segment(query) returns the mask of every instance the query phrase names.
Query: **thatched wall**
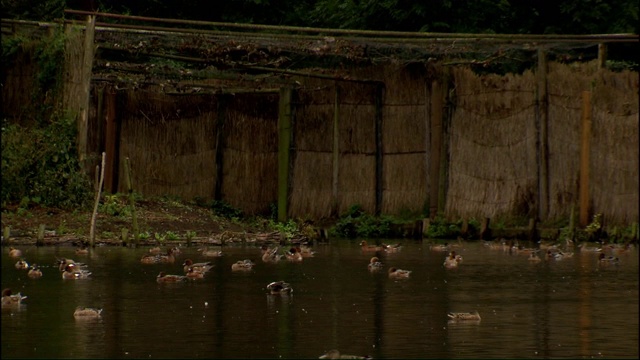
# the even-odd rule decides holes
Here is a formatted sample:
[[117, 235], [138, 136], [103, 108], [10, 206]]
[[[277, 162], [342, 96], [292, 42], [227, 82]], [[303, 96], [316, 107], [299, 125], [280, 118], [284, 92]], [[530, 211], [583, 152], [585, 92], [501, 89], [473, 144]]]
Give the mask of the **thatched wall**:
[[277, 122], [278, 116], [278, 95], [274, 94], [267, 95], [261, 94], [237, 94], [231, 98], [227, 107], [223, 131], [224, 133], [222, 199], [231, 205], [241, 209], [248, 214], [269, 214], [270, 206], [275, 203], [277, 198], [278, 140]]
[[605, 222], [628, 223], [638, 220], [639, 193], [638, 118], [638, 74], [627, 71], [615, 73], [607, 70], [597, 70], [595, 62], [577, 67], [551, 63], [549, 70], [549, 150], [551, 155], [549, 164], [550, 170], [550, 216], [555, 217], [566, 215], [570, 212], [571, 204], [578, 202], [578, 188], [580, 164], [583, 98], [582, 91], [592, 91], [591, 99], [592, 109], [590, 168], [589, 184], [591, 213], [603, 213]]
[[121, 129], [119, 153], [119, 191], [126, 191], [126, 185], [124, 167], [124, 158], [129, 157], [132, 170], [133, 189], [147, 196], [173, 195], [188, 199], [198, 196], [211, 199], [215, 183], [215, 137], [216, 101], [212, 96], [169, 96], [159, 93], [140, 90], [129, 90], [121, 94], [118, 112]]
[[37, 88], [36, 83], [36, 78], [38, 69], [34, 55], [35, 50], [34, 43], [29, 46], [25, 47], [16, 54], [16, 59], [10, 64], [3, 64], [2, 69], [2, 112], [4, 117], [13, 119], [14, 123], [27, 124], [29, 119], [33, 114], [33, 96]]
[[532, 72], [526, 72], [522, 75], [489, 75], [479, 76], [465, 68], [454, 68], [453, 73], [455, 85], [455, 110], [449, 124], [449, 165], [445, 212], [450, 216], [475, 217], [491, 217], [509, 215], [536, 215], [535, 210], [537, 187], [536, 143], [534, 76]]

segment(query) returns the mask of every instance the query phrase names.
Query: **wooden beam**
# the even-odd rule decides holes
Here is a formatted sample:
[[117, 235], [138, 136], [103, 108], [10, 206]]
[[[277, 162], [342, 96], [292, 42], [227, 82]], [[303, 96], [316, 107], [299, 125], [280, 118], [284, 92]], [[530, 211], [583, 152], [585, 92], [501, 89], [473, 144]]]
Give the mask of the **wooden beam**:
[[437, 214], [438, 208], [440, 169], [440, 158], [442, 139], [443, 102], [442, 86], [439, 80], [434, 80], [431, 85], [431, 142], [431, 147], [430, 151], [431, 159], [429, 168], [430, 170], [430, 218], [433, 219]]
[[589, 194], [590, 152], [591, 124], [591, 91], [583, 91], [582, 95], [583, 99], [582, 124], [581, 142], [579, 188], [579, 202], [580, 206], [579, 219], [580, 226], [584, 227], [588, 225], [589, 210]]
[[88, 119], [90, 100], [91, 79], [94, 54], [94, 41], [95, 23], [96, 17], [93, 15], [88, 15], [86, 21], [83, 62], [82, 81], [83, 91], [79, 117], [77, 126], [78, 130], [78, 137], [77, 142], [79, 161], [83, 169], [86, 165], [85, 163], [87, 156]]
[[335, 86], [334, 115], [333, 124], [333, 156], [332, 163], [333, 167], [332, 186], [332, 205], [331, 212], [333, 216], [337, 216], [339, 208], [338, 195], [339, 167], [339, 127], [340, 111], [339, 113], [340, 105], [340, 88], [337, 83]]
[[216, 136], [215, 145], [215, 164], [216, 172], [214, 194], [214, 200], [222, 200], [222, 190], [224, 167], [224, 156], [225, 138], [226, 140], [224, 123], [227, 115], [228, 95], [217, 96]]
[[117, 128], [118, 124], [116, 117], [117, 92], [111, 87], [107, 87], [106, 91], [104, 91], [106, 112], [105, 117], [105, 144], [106, 162], [105, 169], [104, 190], [112, 194], [117, 192], [117, 176], [118, 172], [117, 149], [118, 132]]
[[290, 150], [292, 135], [292, 89], [288, 87], [283, 87], [280, 91], [278, 125], [278, 216], [278, 221], [285, 222], [288, 218], [289, 179], [290, 163]]
[[549, 175], [548, 171], [549, 167], [548, 160], [549, 160], [548, 151], [548, 104], [547, 79], [548, 67], [546, 53], [543, 49], [538, 49], [537, 84], [536, 82], [538, 111], [537, 121], [538, 137], [537, 141], [538, 147], [537, 151], [538, 167], [538, 217], [541, 219], [546, 219], [549, 209]]
[[383, 125], [383, 94], [384, 86], [381, 85], [376, 86], [375, 99], [375, 147], [376, 151], [375, 174], [376, 179], [375, 184], [375, 215], [380, 215], [382, 207], [383, 191], [384, 187], [383, 182], [383, 141], [382, 137]]
[[598, 46], [598, 59], [597, 63], [598, 65], [598, 69], [604, 69], [606, 68], [607, 54], [608, 53], [607, 48], [607, 44], [603, 43], [599, 43]]

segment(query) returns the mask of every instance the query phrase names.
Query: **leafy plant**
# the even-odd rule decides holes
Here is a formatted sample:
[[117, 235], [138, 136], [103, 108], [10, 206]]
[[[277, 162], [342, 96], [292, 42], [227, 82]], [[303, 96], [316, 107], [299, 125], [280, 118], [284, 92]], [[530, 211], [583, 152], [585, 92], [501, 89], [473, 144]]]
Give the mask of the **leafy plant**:
[[166, 231], [163, 237], [167, 239], [167, 240], [174, 241], [179, 239], [179, 236], [175, 233], [172, 231]]

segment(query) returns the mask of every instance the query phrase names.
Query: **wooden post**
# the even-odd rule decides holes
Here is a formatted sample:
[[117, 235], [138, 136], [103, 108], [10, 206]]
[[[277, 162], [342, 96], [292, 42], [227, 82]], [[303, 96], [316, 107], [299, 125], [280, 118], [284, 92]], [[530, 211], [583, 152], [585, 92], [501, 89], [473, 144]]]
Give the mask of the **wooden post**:
[[546, 52], [542, 49], [538, 49], [537, 80], [536, 89], [538, 110], [537, 123], [538, 135], [537, 139], [538, 181], [538, 217], [541, 219], [546, 219], [549, 209], [549, 178], [548, 171], [549, 167], [548, 162], [548, 103], [547, 80], [548, 67], [547, 63]]
[[92, 15], [88, 15], [85, 30], [85, 36], [82, 77], [83, 93], [83, 99], [81, 103], [78, 121], [78, 137], [77, 142], [78, 148], [79, 162], [84, 169], [87, 154], [88, 120], [89, 107], [90, 101], [90, 93], [93, 61], [94, 55], [94, 37], [96, 16]]
[[607, 49], [607, 45], [605, 43], [601, 43], [599, 44], [598, 45], [598, 59], [597, 63], [598, 65], [598, 69], [604, 69], [606, 68], [607, 54], [608, 53]]
[[489, 239], [491, 235], [490, 224], [490, 218], [484, 218], [481, 224], [480, 235], [480, 239]]
[[538, 240], [537, 227], [537, 221], [534, 217], [529, 220], [528, 233], [528, 240], [531, 242], [537, 242]]
[[579, 219], [579, 223], [581, 227], [587, 226], [589, 214], [589, 174], [590, 170], [589, 166], [590, 158], [591, 117], [591, 91], [583, 91], [582, 95], [583, 99], [582, 124], [581, 143], [579, 189], [579, 202], [580, 206]]
[[383, 93], [384, 85], [380, 84], [376, 86], [375, 99], [375, 139], [376, 157], [375, 174], [376, 180], [375, 185], [376, 189], [375, 191], [376, 195], [375, 202], [375, 215], [380, 215], [382, 207], [383, 191], [384, 186], [383, 181], [383, 139], [382, 135], [383, 127]]
[[222, 200], [222, 189], [224, 169], [224, 157], [225, 137], [225, 120], [227, 115], [228, 95], [218, 95], [217, 100], [216, 138], [215, 149], [215, 156], [216, 176], [214, 194], [214, 200]]
[[11, 227], [8, 225], [4, 227], [3, 236], [3, 242], [7, 242], [8, 244], [10, 236], [11, 232], [10, 231]]
[[94, 207], [91, 220], [90, 229], [90, 246], [95, 248], [95, 225], [97, 214], [98, 207], [101, 195], [102, 187], [104, 179], [105, 166], [106, 154], [104, 151], [102, 155], [100, 178], [95, 200]]
[[117, 193], [117, 175], [118, 171], [117, 152], [117, 135], [116, 104], [116, 98], [117, 94], [114, 89], [109, 87], [105, 93], [106, 112], [105, 117], [105, 129], [105, 141], [106, 163], [104, 171], [105, 172], [104, 189], [111, 193]]
[[139, 231], [136, 212], [134, 195], [133, 192], [131, 170], [129, 157], [126, 157], [124, 165], [125, 177], [127, 189], [129, 196], [130, 205], [132, 206], [132, 221], [133, 239], [134, 247], [137, 247], [139, 238]]
[[438, 208], [440, 169], [440, 165], [442, 137], [443, 103], [442, 87], [439, 81], [432, 81], [431, 96], [431, 144], [430, 155], [431, 153], [430, 170], [430, 218], [434, 219], [438, 212]]
[[339, 169], [339, 119], [340, 97], [340, 89], [337, 83], [335, 89], [334, 113], [333, 130], [333, 156], [332, 163], [333, 167], [332, 188], [332, 205], [331, 212], [333, 216], [338, 215], [338, 191]]
[[40, 224], [39, 226], [37, 235], [36, 246], [43, 246], [44, 244], [44, 238], [45, 226], [44, 224]]
[[448, 163], [449, 133], [450, 122], [451, 122], [452, 109], [450, 105], [451, 101], [451, 93], [449, 89], [449, 76], [451, 68], [446, 69], [449, 71], [446, 75], [446, 81], [443, 82], [442, 87], [442, 92], [443, 96], [442, 100], [442, 116], [443, 114], [441, 130], [440, 155], [439, 167], [438, 198], [438, 202], [437, 213], [443, 213], [446, 205], [446, 191], [447, 185]]
[[282, 87], [280, 91], [278, 127], [278, 138], [279, 142], [278, 147], [278, 221], [285, 222], [288, 217], [289, 178], [290, 163], [290, 150], [292, 134], [292, 89], [288, 87]]

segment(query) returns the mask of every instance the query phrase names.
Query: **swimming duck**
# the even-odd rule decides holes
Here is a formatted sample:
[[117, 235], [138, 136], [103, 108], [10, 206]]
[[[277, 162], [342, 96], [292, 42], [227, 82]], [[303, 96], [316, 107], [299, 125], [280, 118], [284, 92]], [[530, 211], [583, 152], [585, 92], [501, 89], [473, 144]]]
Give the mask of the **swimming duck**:
[[57, 262], [60, 271], [65, 271], [66, 266], [69, 265], [73, 265], [78, 269], [86, 269], [87, 265], [84, 263], [76, 262], [72, 259], [63, 258], [59, 258]]
[[295, 247], [298, 253], [300, 253], [302, 257], [313, 257], [315, 256], [315, 252], [309, 247], [305, 245], [297, 244], [296, 243]]
[[145, 255], [141, 258], [141, 263], [146, 264], [169, 263], [174, 263], [175, 261], [174, 251], [172, 248], [168, 249], [166, 254], [159, 254], [155, 255], [151, 254]]
[[62, 273], [62, 278], [65, 279], [88, 279], [92, 273], [85, 269], [78, 268], [75, 264], [67, 264], [64, 269]]
[[23, 259], [21, 259], [17, 261], [15, 265], [16, 269], [21, 270], [25, 270], [29, 268], [29, 264]]
[[528, 257], [528, 261], [533, 262], [540, 262], [541, 260], [539, 256], [538, 256], [536, 252], [531, 252]]
[[287, 251], [284, 252], [286, 259], [291, 262], [299, 262], [303, 261], [303, 256], [294, 246]]
[[452, 312], [448, 313], [448, 317], [452, 320], [457, 321], [479, 321], [482, 319], [477, 311], [473, 312], [475, 313], [461, 312]]
[[398, 243], [394, 244], [384, 244], [383, 242], [382, 246], [385, 251], [389, 253], [392, 253], [397, 252], [402, 248], [401, 244]]
[[368, 245], [366, 241], [364, 240], [363, 240], [358, 244], [360, 245], [363, 252], [371, 252], [382, 251], [385, 249], [381, 246], [373, 245]]
[[251, 260], [247, 259], [243, 260], [240, 260], [233, 264], [232, 265], [232, 271], [248, 271], [252, 270], [253, 266], [255, 265]]
[[32, 264], [30, 268], [27, 275], [31, 278], [35, 279], [38, 278], [42, 277], [42, 272], [36, 264]]
[[323, 355], [318, 358], [321, 359], [371, 359], [370, 355], [362, 356], [355, 355], [341, 354], [338, 350], [334, 349], [329, 351]]
[[5, 288], [2, 292], [2, 308], [6, 308], [15, 306], [19, 306], [23, 300], [27, 298], [27, 296], [22, 296], [21, 293], [16, 294], [12, 294], [12, 290], [9, 288]]
[[277, 246], [272, 249], [268, 248], [265, 244], [262, 247], [262, 260], [265, 262], [270, 262], [275, 263], [279, 262], [283, 255], [277, 253], [279, 249]]
[[84, 244], [77, 248], [76, 247], [75, 254], [78, 255], [87, 255], [89, 252], [89, 250]]
[[293, 290], [289, 284], [283, 281], [278, 281], [274, 282], [271, 282], [271, 283], [267, 285], [267, 289], [269, 290], [271, 294], [275, 295], [288, 294], [292, 292], [293, 292]]
[[22, 251], [13, 247], [10, 247], [9, 250], [9, 256], [14, 258], [18, 258], [22, 257]]
[[444, 262], [443, 264], [445, 268], [456, 268], [462, 260], [461, 256], [459, 259], [456, 257], [461, 255], [456, 255], [455, 251], [451, 251], [453, 252], [450, 252], [448, 257], [446, 257]]
[[205, 272], [197, 271], [192, 268], [189, 268], [185, 273], [187, 278], [192, 279], [200, 279], [204, 278]]
[[157, 246], [149, 249], [148, 252], [149, 254], [153, 254], [156, 255], [161, 253], [162, 251], [160, 247], [158, 246]]
[[198, 251], [201, 252], [202, 256], [209, 257], [218, 257], [222, 256], [222, 251], [218, 250], [211, 250], [206, 247], [202, 247], [204, 248], [199, 248]]
[[446, 242], [443, 244], [432, 244], [430, 245], [430, 249], [436, 251], [449, 251], [451, 248], [450, 244]]
[[156, 279], [158, 283], [173, 283], [182, 282], [187, 280], [187, 277], [182, 275], [177, 275], [167, 274], [163, 271], [161, 271], [158, 275]]
[[389, 278], [396, 279], [402, 279], [409, 278], [412, 271], [399, 269], [394, 267], [390, 267], [392, 268], [389, 268], [388, 273]]
[[74, 312], [74, 318], [79, 319], [96, 319], [101, 318], [101, 314], [103, 310], [103, 309], [90, 308], [82, 307], [77, 307]]
[[200, 272], [205, 273], [209, 271], [213, 266], [211, 262], [205, 262], [195, 263], [190, 259], [186, 259], [182, 265], [183, 265], [184, 272], [186, 273], [191, 269], [196, 272]]
[[618, 264], [619, 262], [619, 258], [612, 256], [608, 256], [603, 253], [600, 253], [598, 259], [600, 264]]
[[380, 262], [379, 258], [374, 256], [374, 257], [371, 258], [369, 263], [368, 266], [369, 271], [373, 271], [371, 272], [377, 271], [383, 268], [383, 266], [384, 266], [382, 262]]

